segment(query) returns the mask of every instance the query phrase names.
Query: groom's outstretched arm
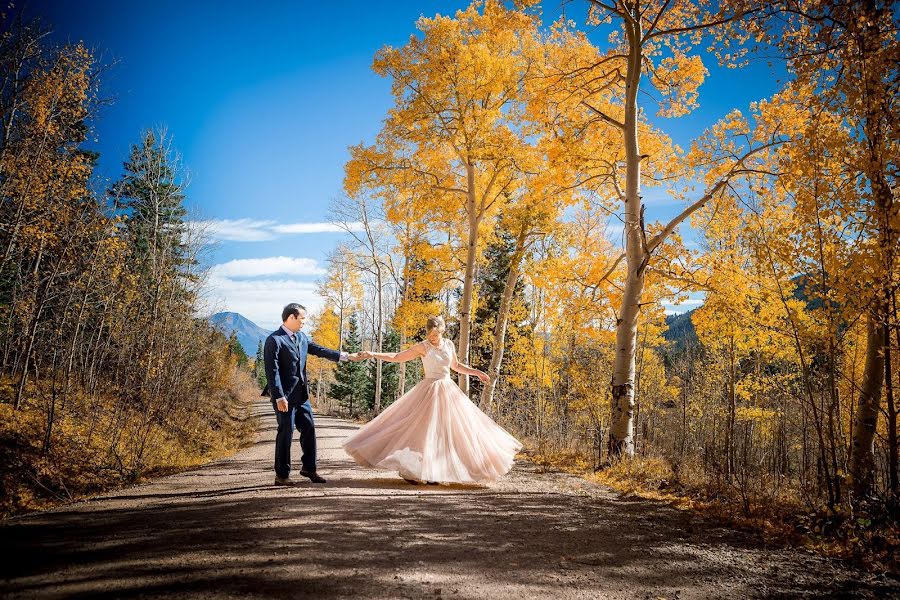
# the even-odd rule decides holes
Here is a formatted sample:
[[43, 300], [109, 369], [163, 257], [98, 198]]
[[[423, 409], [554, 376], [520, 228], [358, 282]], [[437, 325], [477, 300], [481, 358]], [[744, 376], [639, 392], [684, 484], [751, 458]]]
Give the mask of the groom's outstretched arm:
[[279, 366], [277, 358], [277, 343], [274, 337], [271, 336], [267, 338], [264, 349], [264, 357], [265, 369], [270, 396], [274, 400], [287, 397], [282, 387], [280, 376]]
[[311, 340], [308, 340], [307, 350], [309, 354], [336, 362], [349, 360], [349, 356], [348, 353], [326, 348], [317, 344]]

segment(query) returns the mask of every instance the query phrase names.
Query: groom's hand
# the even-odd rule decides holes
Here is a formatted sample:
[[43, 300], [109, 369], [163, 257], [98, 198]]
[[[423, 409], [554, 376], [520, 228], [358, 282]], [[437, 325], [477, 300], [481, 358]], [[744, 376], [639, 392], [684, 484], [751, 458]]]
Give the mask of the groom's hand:
[[354, 362], [358, 362], [364, 360], [365, 360], [365, 356], [360, 355], [364, 353], [353, 353], [348, 355], [348, 357], [350, 361]]
[[288, 402], [285, 398], [281, 398], [276, 401], [276, 407], [279, 412], [288, 412]]

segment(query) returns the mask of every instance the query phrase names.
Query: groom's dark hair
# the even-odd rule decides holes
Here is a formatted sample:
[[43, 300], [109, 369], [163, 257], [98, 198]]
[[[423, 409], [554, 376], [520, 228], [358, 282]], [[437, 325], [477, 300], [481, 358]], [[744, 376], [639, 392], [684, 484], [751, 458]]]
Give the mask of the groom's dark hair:
[[282, 321], [285, 322], [291, 315], [299, 317], [300, 310], [307, 312], [306, 307], [300, 304], [296, 303], [290, 303], [284, 307], [282, 314]]

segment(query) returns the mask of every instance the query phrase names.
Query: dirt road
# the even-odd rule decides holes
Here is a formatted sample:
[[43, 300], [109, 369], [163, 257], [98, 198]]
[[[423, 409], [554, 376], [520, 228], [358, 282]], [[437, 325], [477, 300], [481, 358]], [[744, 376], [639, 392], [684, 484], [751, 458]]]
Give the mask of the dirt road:
[[275, 424], [268, 403], [256, 406], [262, 426], [255, 445], [222, 462], [81, 503], [0, 523], [0, 546], [7, 557], [0, 562], [0, 596], [8, 598], [435, 598], [545, 599], [604, 598], [719, 598], [900, 597], [898, 582], [857, 573], [842, 564], [798, 551], [765, 548], [753, 535], [726, 529], [694, 514], [652, 502], [625, 497], [567, 474], [541, 472], [531, 464], [521, 463], [501, 482], [485, 487], [412, 486], [392, 475], [356, 467], [340, 450], [341, 441], [358, 426], [335, 418], [318, 417], [320, 472], [329, 479], [324, 486], [306, 482], [294, 488], [274, 487], [271, 467]]

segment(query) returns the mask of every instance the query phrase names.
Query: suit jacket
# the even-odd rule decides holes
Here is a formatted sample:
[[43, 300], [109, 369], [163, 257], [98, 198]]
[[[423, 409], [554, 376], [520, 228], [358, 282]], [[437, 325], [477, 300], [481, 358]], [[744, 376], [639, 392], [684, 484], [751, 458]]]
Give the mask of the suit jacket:
[[264, 348], [264, 357], [267, 386], [262, 395], [269, 395], [273, 401], [283, 397], [287, 399], [289, 404], [301, 404], [309, 399], [309, 392], [306, 365], [308, 354], [338, 362], [341, 355], [338, 351], [326, 348], [314, 343], [302, 331], [295, 334], [296, 342], [292, 342], [289, 335], [284, 328], [279, 328], [267, 337]]

